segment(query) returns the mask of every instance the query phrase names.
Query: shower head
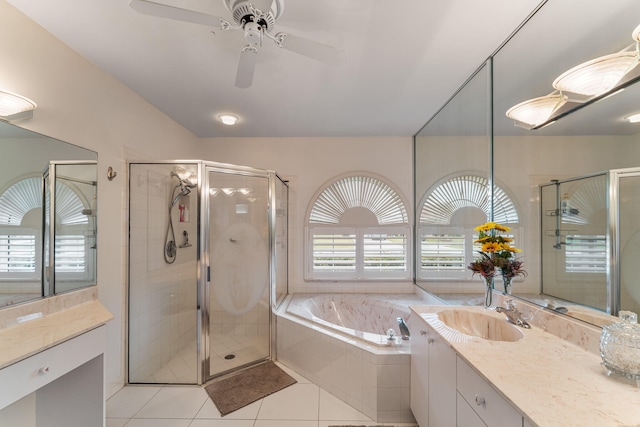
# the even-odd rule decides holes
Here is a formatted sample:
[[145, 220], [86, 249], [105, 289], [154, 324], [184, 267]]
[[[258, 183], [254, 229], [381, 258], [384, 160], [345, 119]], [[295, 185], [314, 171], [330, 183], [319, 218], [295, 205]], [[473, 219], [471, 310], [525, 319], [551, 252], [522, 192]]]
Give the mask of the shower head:
[[171, 203], [171, 207], [175, 206], [176, 203], [183, 197], [187, 196], [191, 191], [191, 189], [196, 187], [196, 184], [191, 182], [187, 179], [184, 179], [174, 171], [170, 171], [170, 176], [178, 179], [178, 184], [174, 187], [174, 191], [179, 188], [180, 192], [174, 197]]
[[182, 189], [186, 187], [189, 188], [195, 188], [196, 184], [191, 182], [189, 179], [185, 179], [183, 178], [175, 172], [171, 171], [169, 176], [177, 178], [179, 182], [179, 184], [178, 184]]
[[181, 189], [181, 190], [175, 197], [172, 202], [171, 207], [175, 206], [176, 203], [182, 198], [186, 196], [191, 193], [190, 187], [188, 187], [180, 185]]

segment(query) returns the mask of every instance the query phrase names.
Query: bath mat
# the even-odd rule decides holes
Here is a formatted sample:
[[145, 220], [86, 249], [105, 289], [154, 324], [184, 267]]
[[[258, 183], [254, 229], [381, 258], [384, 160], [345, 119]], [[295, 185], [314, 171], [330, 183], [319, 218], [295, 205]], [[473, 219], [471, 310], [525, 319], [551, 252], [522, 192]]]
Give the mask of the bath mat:
[[205, 389], [222, 416], [226, 415], [247, 405], [296, 383], [297, 381], [272, 362], [267, 362], [257, 366], [247, 369], [232, 376], [214, 382], [206, 386]]

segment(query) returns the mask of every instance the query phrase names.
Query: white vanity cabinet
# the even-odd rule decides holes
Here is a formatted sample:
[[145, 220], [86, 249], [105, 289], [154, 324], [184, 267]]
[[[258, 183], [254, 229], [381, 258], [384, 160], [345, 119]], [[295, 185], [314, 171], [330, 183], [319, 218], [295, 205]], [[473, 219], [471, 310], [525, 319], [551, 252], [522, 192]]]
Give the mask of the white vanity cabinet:
[[435, 426], [456, 426], [456, 355], [445, 340], [430, 328], [424, 319], [413, 316], [410, 319], [410, 328], [412, 332], [411, 351], [411, 409], [420, 427]]
[[452, 349], [448, 342], [433, 329], [423, 317], [413, 316], [409, 320], [409, 326], [412, 334], [411, 341], [411, 409], [420, 427], [446, 427], [450, 426], [465, 427], [528, 427], [532, 425], [524, 423], [523, 416]]
[[[523, 427], [523, 416], [473, 369], [461, 358], [457, 355], [457, 384], [458, 398], [457, 403], [458, 427], [472, 427], [485, 425], [489, 427]], [[470, 410], [477, 416], [471, 415]]]
[[103, 427], [105, 422], [104, 363], [104, 355], [106, 339], [106, 327], [103, 325], [10, 365], [0, 369], [0, 426], [41, 427]]

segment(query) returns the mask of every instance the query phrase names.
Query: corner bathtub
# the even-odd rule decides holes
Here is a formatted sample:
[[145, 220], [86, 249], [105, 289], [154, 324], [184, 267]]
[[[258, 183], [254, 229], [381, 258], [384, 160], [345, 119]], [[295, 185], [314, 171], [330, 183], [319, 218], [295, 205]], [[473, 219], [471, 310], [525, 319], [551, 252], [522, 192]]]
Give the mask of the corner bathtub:
[[[421, 294], [301, 294], [289, 295], [276, 312], [277, 340], [277, 359], [332, 394], [377, 422], [406, 423], [415, 422], [409, 407], [410, 401], [410, 340], [401, 340], [396, 317], [402, 317], [406, 322], [410, 316], [409, 305], [442, 305], [441, 301], [427, 293]], [[389, 341], [385, 332], [391, 328], [396, 332], [396, 339]]]
[[[397, 318], [402, 317], [406, 322], [411, 314], [408, 306], [424, 304], [419, 298], [413, 295], [389, 295], [379, 296], [350, 294], [342, 295], [316, 295], [312, 296], [296, 295], [289, 301], [286, 312], [292, 314], [312, 323], [318, 327], [330, 330], [349, 338], [354, 338], [361, 341], [365, 344], [376, 346], [397, 346], [403, 344], [399, 333]], [[388, 340], [387, 331], [393, 328], [395, 335], [395, 340]]]

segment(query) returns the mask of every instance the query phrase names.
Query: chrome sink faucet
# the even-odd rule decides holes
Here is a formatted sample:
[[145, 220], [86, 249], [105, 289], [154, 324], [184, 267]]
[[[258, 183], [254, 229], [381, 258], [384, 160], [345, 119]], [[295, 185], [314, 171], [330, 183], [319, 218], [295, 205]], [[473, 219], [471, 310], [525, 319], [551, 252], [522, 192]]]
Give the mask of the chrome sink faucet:
[[508, 321], [514, 324], [524, 328], [530, 328], [530, 326], [524, 319], [521, 312], [515, 307], [515, 302], [511, 299], [505, 301], [506, 308], [499, 306], [495, 308], [498, 313], [504, 313], [506, 316]]

